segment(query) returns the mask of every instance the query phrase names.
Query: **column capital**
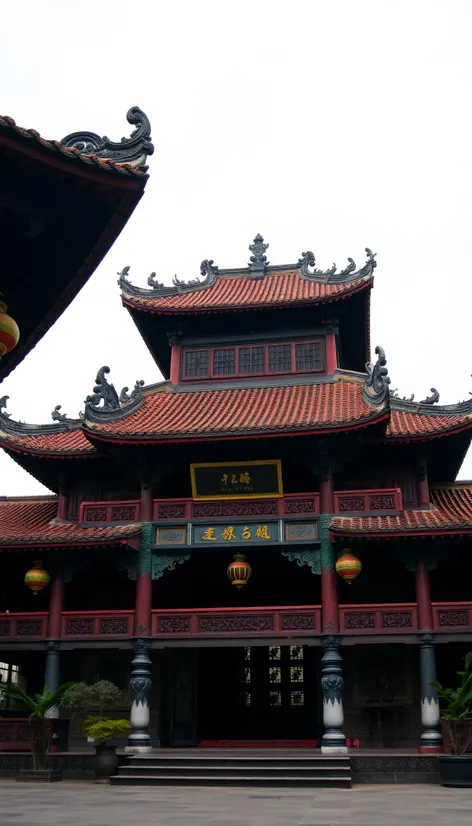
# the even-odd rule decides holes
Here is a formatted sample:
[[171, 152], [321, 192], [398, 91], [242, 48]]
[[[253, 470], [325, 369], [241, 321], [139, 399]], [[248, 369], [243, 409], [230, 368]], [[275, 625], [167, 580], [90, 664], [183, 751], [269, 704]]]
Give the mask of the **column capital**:
[[330, 648], [339, 649], [341, 648], [341, 640], [340, 636], [330, 635], [320, 637], [322, 646], [326, 649]]
[[423, 633], [418, 636], [419, 643], [424, 646], [429, 646], [434, 645], [435, 641], [435, 635], [432, 633]]
[[132, 644], [134, 652], [138, 654], [148, 653], [151, 648], [151, 639], [143, 636], [144, 637], [137, 637], [132, 640]]
[[60, 641], [55, 639], [50, 639], [45, 641], [45, 648], [48, 653], [51, 652], [55, 652], [59, 651], [60, 647]]

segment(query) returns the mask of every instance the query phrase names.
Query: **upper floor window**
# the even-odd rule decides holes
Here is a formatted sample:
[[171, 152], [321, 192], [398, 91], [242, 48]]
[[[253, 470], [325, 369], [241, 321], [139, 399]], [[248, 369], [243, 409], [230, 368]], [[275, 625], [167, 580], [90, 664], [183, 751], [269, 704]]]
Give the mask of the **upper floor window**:
[[277, 343], [194, 349], [183, 349], [182, 366], [182, 380], [199, 380], [226, 377], [246, 376], [283, 375], [295, 373], [320, 372], [324, 371], [324, 341], [320, 339], [300, 342]]

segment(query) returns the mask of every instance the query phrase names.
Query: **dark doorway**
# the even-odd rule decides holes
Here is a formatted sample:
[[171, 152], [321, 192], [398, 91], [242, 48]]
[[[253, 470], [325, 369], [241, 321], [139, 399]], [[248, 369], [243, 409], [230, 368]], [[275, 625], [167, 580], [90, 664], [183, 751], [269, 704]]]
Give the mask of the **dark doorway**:
[[318, 733], [320, 708], [315, 650], [307, 646], [285, 645], [284, 646], [250, 647], [226, 649], [202, 649], [199, 654], [198, 709], [198, 738], [200, 742], [229, 740], [254, 741], [299, 740], [315, 740]]

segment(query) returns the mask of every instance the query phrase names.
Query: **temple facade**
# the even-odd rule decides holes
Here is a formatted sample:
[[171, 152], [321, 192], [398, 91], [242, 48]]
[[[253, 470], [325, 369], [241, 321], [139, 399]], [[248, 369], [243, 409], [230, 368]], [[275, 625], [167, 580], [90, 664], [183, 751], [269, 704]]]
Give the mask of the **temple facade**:
[[[430, 680], [451, 680], [472, 640], [471, 556], [472, 484], [455, 482], [472, 435], [472, 400], [442, 406], [436, 388], [419, 401], [402, 398], [391, 387], [385, 350], [370, 345], [370, 297], [377, 261], [370, 248], [360, 268], [350, 258], [345, 269], [318, 270], [313, 252], [304, 252], [294, 265], [270, 265], [266, 244], [259, 234], [250, 246], [249, 264], [243, 269], [221, 269], [210, 259], [201, 262], [201, 277], [164, 286], [152, 273], [145, 289], [131, 284], [128, 266], [118, 278], [123, 304], [133, 319], [165, 380], [148, 387], [140, 379], [119, 391], [112, 385], [109, 366], [100, 367], [80, 418], [70, 419], [55, 405], [52, 424], [34, 425], [14, 421], [0, 400], [0, 444], [23, 468], [56, 493], [43, 497], [0, 500], [0, 658], [17, 671], [31, 690], [73, 679], [109, 678], [128, 691], [132, 730], [127, 749], [141, 752], [155, 747], [277, 742], [320, 747], [325, 754], [345, 753], [349, 746], [372, 748], [415, 748], [435, 754], [443, 749], [438, 702]], [[51, 582], [33, 595], [23, 583], [28, 569], [39, 584], [45, 571]]]

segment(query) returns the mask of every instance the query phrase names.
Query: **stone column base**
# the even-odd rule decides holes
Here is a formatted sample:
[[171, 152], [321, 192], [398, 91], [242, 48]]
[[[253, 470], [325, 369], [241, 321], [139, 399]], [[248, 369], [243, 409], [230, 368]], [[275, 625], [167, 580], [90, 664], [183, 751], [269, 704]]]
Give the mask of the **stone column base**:
[[321, 746], [321, 753], [329, 755], [342, 754], [348, 754], [348, 746], [332, 746]]

